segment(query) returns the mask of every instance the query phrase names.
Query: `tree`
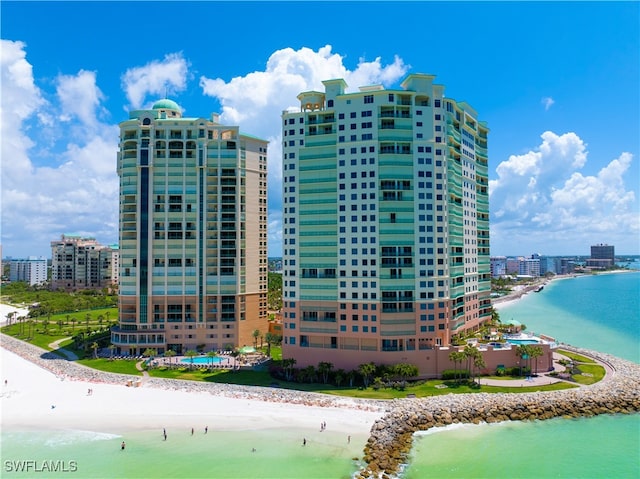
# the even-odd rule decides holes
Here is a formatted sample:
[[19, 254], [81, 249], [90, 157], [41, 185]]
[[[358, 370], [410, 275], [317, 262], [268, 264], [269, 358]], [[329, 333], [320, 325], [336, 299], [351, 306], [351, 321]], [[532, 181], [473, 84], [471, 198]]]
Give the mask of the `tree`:
[[192, 370], [194, 363], [194, 357], [197, 356], [198, 353], [194, 350], [191, 349], [191, 350], [186, 351], [185, 355], [190, 358], [190, 367]]
[[293, 373], [294, 367], [297, 361], [293, 358], [283, 358], [282, 360], [282, 364], [284, 371], [285, 375], [285, 379], [290, 382], [293, 378]]
[[535, 372], [537, 376], [538, 368], [538, 357], [542, 356], [544, 353], [543, 348], [539, 345], [531, 345], [529, 349], [529, 353], [530, 357], [531, 358], [535, 359]]
[[[521, 361], [519, 362], [520, 366], [520, 370], [519, 375], [522, 376], [522, 368], [523, 364], [530, 356], [530, 345], [525, 344], [521, 344], [521, 345], [516, 346], [516, 353], [518, 357], [519, 357]], [[526, 367], [526, 362], [525, 365]]]
[[302, 380], [305, 381], [311, 382], [315, 382], [316, 376], [316, 371], [314, 366], [312, 365], [308, 365], [308, 366], [301, 370], [300, 372], [302, 376]]
[[453, 351], [449, 353], [449, 358], [454, 364], [454, 376], [456, 381], [458, 381], [458, 377], [459, 371], [458, 364], [462, 365], [462, 363], [466, 358], [466, 356], [464, 352], [458, 351]]
[[318, 367], [318, 372], [321, 376], [324, 384], [328, 384], [328, 378], [330, 373], [333, 368], [333, 364], [329, 362], [319, 362]]
[[258, 329], [255, 329], [252, 333], [254, 344], [254, 348], [257, 348], [257, 341], [261, 333], [260, 332]]
[[72, 328], [72, 334], [75, 330], [75, 325], [77, 321], [78, 320], [74, 317], [71, 318]]
[[343, 369], [339, 369], [335, 372], [334, 379], [336, 386], [340, 387], [345, 378], [346, 374], [345, 370]]
[[417, 366], [411, 364], [403, 363], [398, 363], [393, 366], [393, 373], [397, 376], [402, 380], [405, 381], [411, 377], [415, 377], [419, 374], [419, 370]]
[[265, 338], [267, 345], [267, 356], [270, 357], [271, 355], [271, 345], [274, 341], [275, 340], [275, 336], [272, 332], [267, 332], [265, 336]]
[[157, 353], [156, 349], [151, 348], [147, 348], [143, 351], [142, 356], [143, 356], [151, 358], [157, 355]]
[[368, 363], [363, 363], [358, 367], [358, 371], [363, 378], [364, 387], [367, 388], [370, 382], [372, 377], [376, 370], [376, 365], [372, 362]]
[[480, 354], [479, 354], [473, 358], [474, 373], [477, 368], [479, 370], [486, 367], [486, 364], [482, 355]]
[[109, 344], [108, 349], [109, 347], [110, 353], [110, 360], [114, 359], [113, 358], [113, 353], [116, 347], [114, 344]]
[[475, 358], [479, 356], [480, 354], [479, 350], [475, 347], [467, 344], [462, 351], [467, 362], [467, 371], [471, 377], [471, 367]]
[[102, 325], [104, 320], [104, 316], [101, 314], [99, 315], [98, 316], [98, 321], [100, 331], [102, 329]]
[[171, 358], [175, 356], [176, 356], [176, 352], [170, 349], [168, 349], [164, 354], [165, 357], [169, 358], [169, 364], [171, 367]]
[[97, 359], [98, 356], [97, 353], [99, 346], [98, 342], [96, 342], [94, 341], [90, 346], [93, 351], [93, 355], [94, 359]]
[[206, 355], [210, 360], [210, 365], [212, 368], [213, 364], [213, 357], [214, 359], [217, 355], [215, 351], [209, 351]]

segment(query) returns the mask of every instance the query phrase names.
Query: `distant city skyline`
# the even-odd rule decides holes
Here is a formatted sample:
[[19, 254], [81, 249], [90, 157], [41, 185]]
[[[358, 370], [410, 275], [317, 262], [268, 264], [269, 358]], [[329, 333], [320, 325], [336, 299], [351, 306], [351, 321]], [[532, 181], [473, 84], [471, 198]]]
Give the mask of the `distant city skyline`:
[[[282, 111], [296, 105], [299, 91], [322, 90], [322, 79], [345, 78], [350, 92], [364, 85], [380, 84], [393, 89], [409, 73], [432, 73], [450, 96], [472, 104], [489, 124], [491, 255], [518, 255], [520, 250], [548, 255], [588, 255], [590, 244], [613, 243], [618, 256], [640, 254], [639, 160], [640, 46], [638, 2], [429, 3], [341, 2], [330, 34], [302, 19], [327, 18], [327, 4], [320, 2], [196, 2], [183, 9], [174, 2], [39, 2], [39, 15], [32, 15], [32, 2], [2, 2], [1, 163], [2, 245], [6, 257], [50, 256], [50, 242], [66, 232], [94, 237], [102, 244], [118, 243], [117, 123], [132, 109], [147, 107], [166, 95], [180, 104], [187, 115], [220, 112], [220, 120], [269, 141], [269, 256], [282, 256], [282, 139], [280, 129]], [[142, 18], [151, 26], [170, 20], [165, 35], [154, 30], [152, 41], [133, 41], [148, 34], [144, 27], [134, 35], [114, 35], [113, 26], [125, 18]], [[212, 30], [185, 29], [175, 36], [169, 28], [200, 18], [242, 17], [243, 36], [235, 23], [217, 22]], [[370, 34], [388, 29], [393, 15], [402, 14], [402, 26], [393, 36]], [[425, 54], [424, 43], [432, 38], [446, 45], [438, 54]], [[451, 25], [450, 18], [470, 29], [468, 36], [459, 36]], [[223, 39], [230, 44], [225, 52], [212, 46]]]

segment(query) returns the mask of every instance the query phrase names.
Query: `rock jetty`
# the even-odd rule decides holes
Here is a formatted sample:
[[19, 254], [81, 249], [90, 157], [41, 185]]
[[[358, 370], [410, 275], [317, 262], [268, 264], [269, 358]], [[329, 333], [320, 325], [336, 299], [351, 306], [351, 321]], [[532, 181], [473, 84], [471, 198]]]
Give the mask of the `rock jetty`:
[[457, 423], [489, 423], [509, 421], [541, 420], [559, 417], [573, 418], [594, 416], [602, 414], [635, 413], [640, 412], [640, 365], [618, 358], [593, 351], [571, 348], [580, 354], [591, 357], [607, 365], [613, 372], [606, 375], [605, 379], [593, 385], [564, 390], [529, 393], [488, 393], [454, 394], [427, 398], [394, 400], [386, 415], [374, 423], [364, 454], [365, 466], [354, 476], [359, 479], [370, 478], [391, 478], [397, 476], [403, 464], [407, 462], [415, 432]]

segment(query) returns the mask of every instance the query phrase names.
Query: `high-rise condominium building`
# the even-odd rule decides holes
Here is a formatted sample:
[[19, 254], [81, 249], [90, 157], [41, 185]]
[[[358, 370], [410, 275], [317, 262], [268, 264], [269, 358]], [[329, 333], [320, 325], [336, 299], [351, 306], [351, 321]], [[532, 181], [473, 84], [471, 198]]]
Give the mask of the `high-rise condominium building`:
[[591, 255], [587, 262], [588, 265], [592, 266], [607, 267], [612, 267], [615, 263], [615, 248], [613, 245], [603, 244], [599, 244], [595, 245], [592, 245], [590, 249], [591, 251]]
[[283, 247], [284, 357], [295, 359], [297, 367], [329, 361], [337, 368], [353, 368], [370, 361], [380, 364], [407, 362], [418, 365], [422, 375], [436, 367], [432, 350], [449, 344], [453, 335], [477, 328], [491, 317], [490, 288], [487, 127], [469, 105], [444, 96], [444, 86], [434, 84], [432, 75], [414, 74], [407, 77], [398, 90], [387, 90], [379, 86], [361, 87], [358, 92], [348, 93], [343, 79], [323, 81], [325, 90], [299, 93], [300, 111], [283, 113]]
[[23, 281], [33, 286], [47, 282], [47, 260], [43, 257], [30, 256], [26, 259], [10, 259], [10, 271], [9, 278], [11, 282]]
[[51, 241], [52, 257], [52, 275], [51, 284], [53, 289], [59, 289], [70, 291], [89, 289], [98, 289], [114, 287], [118, 284], [119, 251], [116, 245], [107, 246], [99, 244], [96, 239], [75, 235], [63, 234], [60, 240]]
[[120, 241], [121, 263], [119, 294], [119, 326], [112, 331], [112, 341], [121, 352], [135, 354], [152, 347], [160, 354], [170, 349], [182, 354], [188, 350], [212, 350], [253, 344], [253, 330], [267, 332], [267, 142], [241, 133], [239, 127], [219, 125], [217, 114], [212, 119], [183, 117], [180, 108], [175, 102], [165, 99], [155, 103], [150, 110], [131, 111], [128, 120], [120, 123], [120, 147], [117, 170], [120, 178]]

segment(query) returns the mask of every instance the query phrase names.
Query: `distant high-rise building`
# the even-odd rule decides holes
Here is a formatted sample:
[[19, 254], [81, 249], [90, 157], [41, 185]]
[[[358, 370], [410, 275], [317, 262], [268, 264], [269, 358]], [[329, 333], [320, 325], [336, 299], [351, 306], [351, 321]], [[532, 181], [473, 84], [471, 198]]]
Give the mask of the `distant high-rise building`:
[[77, 235], [64, 234], [60, 240], [51, 241], [52, 255], [52, 274], [51, 285], [53, 289], [62, 289], [68, 291], [109, 288], [118, 284], [118, 267], [119, 255], [117, 246], [106, 246], [99, 244], [95, 238], [88, 238]]
[[26, 259], [10, 259], [10, 271], [9, 278], [11, 282], [23, 281], [33, 286], [47, 282], [47, 260], [43, 257], [30, 256]]
[[615, 263], [615, 249], [613, 245], [601, 244], [596, 245], [591, 245], [591, 255], [585, 264], [589, 267], [600, 268], [605, 268], [612, 267]]
[[138, 354], [148, 348], [155, 348], [159, 354], [169, 349], [176, 351], [229, 349], [253, 344], [253, 330], [267, 333], [267, 141], [241, 133], [239, 127], [219, 124], [217, 114], [210, 119], [199, 117], [183, 117], [180, 107], [173, 101], [165, 99], [155, 103], [151, 109], [132, 111], [128, 120], [120, 123], [120, 148], [117, 161], [120, 181], [120, 243], [119, 326], [112, 331], [112, 342], [123, 353]]
[[490, 257], [490, 261], [491, 277], [498, 278], [507, 275], [507, 257], [503, 256]]
[[453, 335], [476, 329], [491, 317], [490, 288], [487, 126], [470, 105], [444, 96], [444, 86], [434, 84], [432, 75], [414, 74], [405, 78], [401, 89], [387, 90], [380, 86], [361, 87], [358, 92], [347, 93], [344, 79], [323, 81], [325, 90], [299, 93], [300, 111], [283, 113], [283, 275], [284, 329], [283, 356], [296, 359], [298, 366], [317, 365], [319, 361], [330, 361], [335, 367], [348, 369], [369, 361], [384, 363], [410, 362], [419, 366], [423, 372], [430, 368], [428, 350], [449, 344]]

